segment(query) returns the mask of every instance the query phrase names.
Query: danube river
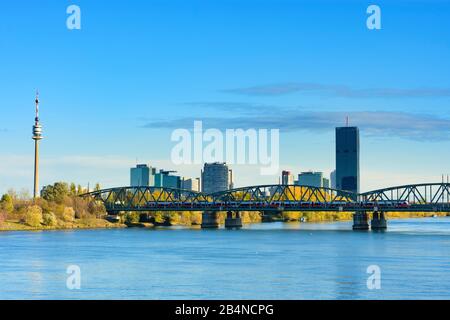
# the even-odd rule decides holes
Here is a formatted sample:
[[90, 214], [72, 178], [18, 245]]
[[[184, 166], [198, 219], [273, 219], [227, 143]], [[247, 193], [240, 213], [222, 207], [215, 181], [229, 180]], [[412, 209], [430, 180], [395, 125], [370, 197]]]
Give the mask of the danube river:
[[[0, 299], [413, 299], [450, 298], [450, 218], [390, 220], [388, 232], [352, 232], [350, 222], [313, 224], [309, 223], [275, 223], [250, 225], [241, 230], [206, 230], [183, 228], [93, 230], [32, 232], [0, 232]], [[81, 289], [67, 289], [67, 268], [72, 265], [79, 266]], [[368, 266], [379, 266], [381, 289], [368, 289]]]

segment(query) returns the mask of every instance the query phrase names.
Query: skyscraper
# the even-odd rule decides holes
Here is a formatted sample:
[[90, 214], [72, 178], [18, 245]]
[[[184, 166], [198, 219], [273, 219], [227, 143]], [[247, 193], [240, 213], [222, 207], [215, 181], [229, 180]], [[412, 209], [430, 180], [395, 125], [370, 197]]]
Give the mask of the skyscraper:
[[131, 168], [130, 171], [130, 186], [154, 186], [154, 182], [155, 182], [154, 178], [156, 169], [152, 167], [147, 166], [146, 164], [138, 164], [135, 168]]
[[359, 129], [356, 127], [336, 127], [336, 188], [339, 189], [359, 193], [360, 185], [359, 151]]
[[204, 166], [201, 177], [202, 177], [201, 187], [203, 192], [207, 193], [211, 193], [228, 190], [230, 185], [230, 175], [228, 167], [225, 163], [221, 163], [217, 162], [215, 163], [205, 163]]

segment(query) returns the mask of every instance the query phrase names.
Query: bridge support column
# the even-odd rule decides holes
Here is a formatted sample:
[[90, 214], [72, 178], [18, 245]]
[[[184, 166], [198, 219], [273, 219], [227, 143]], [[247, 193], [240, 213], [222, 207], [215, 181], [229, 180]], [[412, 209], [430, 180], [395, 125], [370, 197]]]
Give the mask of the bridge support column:
[[233, 213], [230, 211], [227, 212], [227, 217], [225, 220], [225, 228], [230, 229], [237, 229], [242, 228], [242, 220], [240, 214], [240, 212], [235, 212], [235, 217], [233, 217]]
[[204, 229], [214, 229], [219, 227], [219, 225], [218, 212], [214, 211], [206, 211], [202, 213], [202, 219], [201, 228]]
[[375, 211], [374, 213], [373, 211], [373, 217], [371, 221], [371, 229], [374, 230], [382, 230], [387, 229], [387, 223], [384, 212], [379, 211]]
[[367, 212], [355, 212], [353, 215], [353, 230], [369, 230], [368, 217]]

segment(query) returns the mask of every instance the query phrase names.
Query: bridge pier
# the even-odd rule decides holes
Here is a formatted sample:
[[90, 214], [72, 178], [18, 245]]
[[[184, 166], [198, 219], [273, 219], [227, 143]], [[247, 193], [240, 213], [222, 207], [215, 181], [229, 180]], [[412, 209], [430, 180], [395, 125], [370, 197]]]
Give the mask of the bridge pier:
[[387, 229], [387, 223], [384, 212], [380, 211], [375, 211], [374, 213], [373, 211], [373, 216], [371, 222], [371, 229], [374, 230], [382, 230]]
[[230, 229], [237, 229], [242, 228], [242, 221], [239, 210], [235, 212], [235, 216], [233, 218], [233, 212], [229, 211], [227, 212], [227, 216], [225, 220], [225, 228]]
[[355, 212], [353, 215], [353, 230], [369, 230], [368, 217], [368, 216], [367, 212], [361, 211], [363, 212]]
[[201, 228], [204, 229], [215, 229], [219, 227], [218, 211], [206, 211], [202, 213], [202, 219]]

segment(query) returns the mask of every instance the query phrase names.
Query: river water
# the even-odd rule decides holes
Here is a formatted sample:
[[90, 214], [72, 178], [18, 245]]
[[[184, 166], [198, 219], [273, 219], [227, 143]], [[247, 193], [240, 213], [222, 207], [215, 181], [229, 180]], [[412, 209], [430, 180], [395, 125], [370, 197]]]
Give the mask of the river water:
[[[414, 219], [390, 220], [387, 232], [353, 232], [350, 222], [326, 223], [273, 223], [247, 225], [243, 230], [204, 230], [178, 227], [149, 229], [132, 229], [20, 232], [0, 232], [0, 299], [415, 299], [450, 298], [450, 218], [423, 218]], [[67, 274], [67, 268], [72, 265], [79, 266], [81, 289], [69, 290], [66, 283], [68, 277], [73, 280], [75, 275]], [[380, 274], [366, 273], [369, 266], [379, 268]], [[381, 280], [366, 282], [370, 276]]]

